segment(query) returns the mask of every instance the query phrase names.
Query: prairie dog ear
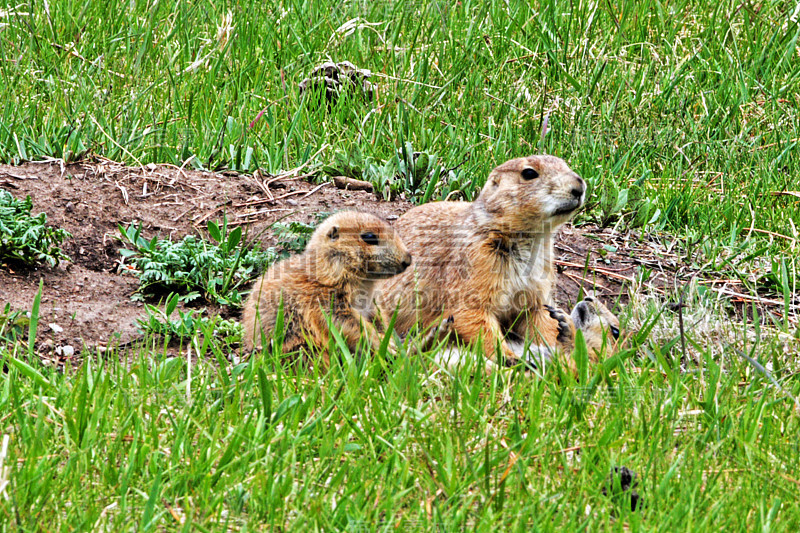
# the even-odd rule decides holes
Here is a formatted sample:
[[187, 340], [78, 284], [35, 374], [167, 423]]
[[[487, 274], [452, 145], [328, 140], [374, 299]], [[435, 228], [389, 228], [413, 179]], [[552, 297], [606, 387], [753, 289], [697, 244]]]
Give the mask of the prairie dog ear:
[[330, 240], [333, 241], [337, 240], [339, 237], [339, 230], [338, 226], [334, 226], [328, 231], [327, 235]]

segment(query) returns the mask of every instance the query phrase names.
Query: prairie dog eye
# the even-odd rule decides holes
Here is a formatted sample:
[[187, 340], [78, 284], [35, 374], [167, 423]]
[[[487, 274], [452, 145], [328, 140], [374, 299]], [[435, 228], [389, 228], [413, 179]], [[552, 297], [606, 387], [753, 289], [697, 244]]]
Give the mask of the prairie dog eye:
[[378, 237], [373, 233], [371, 232], [366, 232], [361, 234], [361, 238], [366, 244], [371, 245], [378, 245], [379, 241]]
[[611, 326], [610, 329], [612, 335], [615, 340], [617, 340], [619, 337], [620, 332], [618, 327], [614, 326]]
[[535, 179], [539, 177], [539, 173], [535, 170], [531, 168], [526, 168], [522, 170], [521, 175], [523, 179], [527, 181]]

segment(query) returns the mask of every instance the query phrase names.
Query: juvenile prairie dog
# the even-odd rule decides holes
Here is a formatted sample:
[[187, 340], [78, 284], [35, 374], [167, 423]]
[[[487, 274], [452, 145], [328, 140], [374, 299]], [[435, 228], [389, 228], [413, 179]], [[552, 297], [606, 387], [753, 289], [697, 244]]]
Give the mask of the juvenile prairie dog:
[[[587, 348], [589, 361], [596, 363], [616, 350], [620, 333], [618, 320], [601, 301], [591, 296], [586, 296], [584, 300], [576, 304], [569, 316], [560, 316], [559, 319], [567, 322], [561, 326], [574, 331], [581, 331]], [[555, 352], [548, 346], [537, 345], [512, 336], [506, 340], [517, 357], [526, 361], [529, 367], [544, 372], [555, 357], [559, 358], [566, 369], [576, 372], [576, 365], [570, 356], [571, 348], [561, 345]], [[433, 355], [436, 362], [444, 368], [453, 369], [464, 365], [473, 357], [472, 352], [459, 346], [449, 346]], [[496, 365], [492, 360], [486, 360], [485, 368], [490, 372]], [[448, 333], [450, 329], [443, 327], [437, 330], [442, 333]]]
[[[555, 231], [583, 206], [586, 184], [560, 157], [536, 155], [508, 161], [493, 170], [475, 202], [434, 202], [410, 209], [394, 226], [415, 258], [414, 267], [379, 284], [376, 294], [383, 313], [388, 317], [397, 309], [396, 329], [403, 335], [416, 324], [426, 328], [434, 326], [445, 316], [453, 316], [452, 330], [461, 342], [471, 343], [481, 339], [486, 356], [501, 365], [516, 365], [521, 358], [509, 345], [507, 338], [526, 339], [534, 344], [571, 349], [575, 334], [566, 314], [552, 306], [551, 292], [554, 279], [553, 242]], [[498, 349], [501, 360], [495, 360]]]
[[551, 346], [544, 346], [524, 343], [514, 339], [509, 339], [509, 345], [518, 357], [523, 358], [530, 364], [543, 371], [555, 357], [559, 358], [563, 366], [577, 374], [577, 368], [574, 360], [570, 355], [574, 348], [574, 335], [575, 331], [581, 331], [587, 350], [588, 360], [593, 363], [597, 363], [616, 351], [620, 334], [619, 319], [598, 299], [591, 295], [587, 295], [583, 300], [577, 303], [568, 317], [559, 316], [559, 320], [566, 320], [566, 327], [572, 331], [572, 342], [559, 344], [554, 354]]
[[571, 318], [576, 330], [581, 330], [588, 350], [589, 360], [596, 363], [607, 354], [615, 352], [619, 344], [620, 328], [619, 319], [598, 299], [590, 295], [576, 305], [571, 312]]
[[272, 341], [279, 308], [282, 301], [284, 317], [283, 349], [287, 352], [299, 349], [310, 343], [321, 352], [324, 368], [329, 366], [328, 348], [330, 336], [327, 313], [351, 350], [355, 350], [362, 335], [373, 348], [379, 347], [382, 337], [374, 325], [382, 322], [373, 303], [373, 287], [377, 280], [388, 278], [404, 271], [411, 263], [412, 257], [400, 238], [388, 223], [374, 215], [357, 212], [341, 212], [326, 219], [314, 232], [304, 252], [274, 265], [257, 280], [245, 304], [243, 313], [244, 347], [249, 350], [262, 347], [264, 342]]

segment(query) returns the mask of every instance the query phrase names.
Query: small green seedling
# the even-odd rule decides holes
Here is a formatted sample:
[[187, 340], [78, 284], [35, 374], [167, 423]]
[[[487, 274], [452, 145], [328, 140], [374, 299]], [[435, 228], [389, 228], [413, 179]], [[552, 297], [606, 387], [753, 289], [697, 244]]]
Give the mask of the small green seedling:
[[[147, 316], [137, 320], [140, 331], [144, 334], [157, 335], [165, 337], [167, 341], [190, 338], [195, 335], [211, 330], [216, 339], [228, 345], [241, 343], [242, 333], [242, 325], [238, 322], [217, 317], [200, 316], [201, 311], [191, 310], [185, 312], [176, 308], [179, 302], [179, 294], [172, 293], [166, 299], [163, 309], [156, 305], [144, 304]], [[177, 309], [178, 319], [170, 318]]]

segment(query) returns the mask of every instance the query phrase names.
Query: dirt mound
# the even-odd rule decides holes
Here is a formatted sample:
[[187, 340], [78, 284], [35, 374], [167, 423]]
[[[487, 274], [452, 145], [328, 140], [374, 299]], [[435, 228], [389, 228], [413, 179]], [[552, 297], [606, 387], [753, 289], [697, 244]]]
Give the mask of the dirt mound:
[[[82, 345], [102, 348], [112, 342], [129, 342], [139, 336], [134, 320], [144, 314], [143, 304], [130, 299], [138, 284], [134, 277], [116, 272], [122, 246], [118, 236], [118, 224], [142, 223], [145, 237], [177, 238], [204, 231], [208, 220], [220, 221], [224, 214], [231, 225], [245, 225], [249, 239], [257, 239], [266, 246], [277, 244], [269, 226], [276, 221], [316, 222], [315, 214], [353, 208], [374, 212], [392, 221], [412, 206], [407, 201], [380, 202], [371, 192], [340, 190], [330, 183], [316, 184], [306, 181], [301, 169], [278, 177], [248, 176], [231, 173], [212, 173], [167, 166], [125, 167], [105, 160], [61, 166], [58, 162], [28, 163], [17, 167], [0, 165], [0, 186], [18, 197], [33, 196], [34, 213], [46, 212], [49, 224], [63, 227], [73, 235], [62, 247], [72, 261], [59, 267], [20, 272], [0, 268], [0, 301], [20, 310], [30, 309], [41, 279], [44, 284], [40, 314], [39, 346], [46, 349], [70, 344], [78, 353]], [[556, 248], [560, 275], [556, 300], [565, 306], [575, 302], [580, 286], [596, 290], [612, 302], [621, 294], [621, 285], [632, 278], [635, 260], [615, 253], [610, 245], [617, 236], [597, 229], [568, 227], [561, 231]], [[584, 271], [588, 255], [592, 274], [588, 277]]]

